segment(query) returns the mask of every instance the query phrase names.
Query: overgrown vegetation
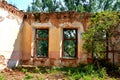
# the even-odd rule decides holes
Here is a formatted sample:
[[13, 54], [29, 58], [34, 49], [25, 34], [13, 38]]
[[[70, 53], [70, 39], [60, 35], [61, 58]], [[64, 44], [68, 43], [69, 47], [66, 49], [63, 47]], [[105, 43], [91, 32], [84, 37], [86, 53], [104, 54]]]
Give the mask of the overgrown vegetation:
[[[87, 80], [93, 80], [91, 79], [99, 80], [106, 80], [108, 79], [115, 80], [115, 78], [109, 78], [108, 76], [106, 67], [104, 67], [100, 66], [99, 68], [96, 66], [92, 64], [81, 64], [80, 66], [76, 67], [50, 67], [52, 68], [48, 67], [35, 67], [32, 71], [32, 73], [39, 73], [39, 75], [43, 74], [47, 74], [51, 75], [55, 74], [53, 75], [62, 74], [65, 76], [61, 78], [64, 78], [66, 80], [80, 80], [78, 79], [82, 80], [80, 79]], [[25, 77], [24, 80], [26, 80], [34, 78], [34, 75], [29, 73], [30, 71], [31, 73], [31, 69], [29, 70], [28, 68], [28, 72]], [[39, 76], [39, 77], [36, 78], [40, 79], [44, 79], [42, 78]], [[47, 78], [49, 78], [48, 76]]]
[[87, 65], [81, 65], [75, 68], [71, 67], [67, 67], [59, 68], [57, 70], [65, 72], [66, 73], [64, 74], [68, 76], [68, 80], [76, 80], [81, 79], [86, 80], [99, 79], [104, 79], [107, 75], [106, 68], [102, 68], [102, 67], [98, 69], [95, 65], [89, 64]]
[[[104, 11], [106, 12], [101, 12], [93, 14], [91, 19], [88, 31], [87, 31], [83, 34], [83, 38], [85, 41], [84, 46], [83, 46], [85, 50], [85, 53], [92, 53], [94, 57], [98, 58], [102, 58], [102, 59], [106, 57], [106, 51], [107, 51], [106, 47], [108, 46], [112, 49], [116, 47], [114, 46], [117, 44], [113, 43], [116, 41], [112, 39], [116, 37], [114, 35], [115, 31], [115, 30], [119, 29], [120, 25], [119, 27], [120, 19], [120, 13], [118, 12]], [[107, 43], [108, 41], [108, 45]]]
[[[22, 75], [24, 75], [22, 78], [22, 80], [38, 80], [53, 79], [51, 80], [55, 79], [58, 80], [56, 79], [71, 80], [116, 80], [116, 76], [114, 79], [114, 76], [110, 75], [110, 74], [114, 74], [114, 72], [113, 72], [109, 74], [107, 74], [109, 73], [107, 67], [99, 66], [98, 68], [96, 65], [90, 64], [82, 64], [76, 67], [19, 67], [14, 69], [15, 73], [17, 71], [22, 72]], [[5, 73], [0, 73], [0, 80], [9, 80], [7, 79], [9, 78], [4, 76], [9, 76]], [[21, 74], [17, 74], [13, 73], [18, 77], [18, 75], [19, 75]], [[117, 72], [119, 69], [120, 68], [116, 68]], [[17, 78], [15, 77], [14, 79], [16, 80]], [[8, 73], [11, 74], [13, 76], [11, 73], [12, 72]], [[118, 76], [118, 77], [120, 77], [120, 76]], [[118, 78], [118, 80], [120, 79]], [[118, 74], [119, 75], [120, 73]]]

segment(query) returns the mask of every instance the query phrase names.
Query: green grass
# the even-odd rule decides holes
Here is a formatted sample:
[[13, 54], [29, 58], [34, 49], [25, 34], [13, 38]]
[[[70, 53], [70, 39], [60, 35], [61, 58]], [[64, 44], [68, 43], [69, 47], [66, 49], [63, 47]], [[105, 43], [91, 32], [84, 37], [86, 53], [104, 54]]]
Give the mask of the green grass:
[[[18, 72], [19, 71], [23, 72], [24, 78], [21, 80], [43, 80], [47, 78], [55, 78], [55, 80], [57, 75], [58, 77], [59, 78], [64, 78], [64, 80], [115, 80], [115, 78], [110, 78], [108, 75], [105, 67], [99, 67], [99, 68], [92, 64], [87, 64], [85, 65], [81, 64], [80, 66], [76, 67], [37, 67], [30, 69], [32, 68], [21, 67], [20, 70], [18, 68]], [[4, 76], [2, 72], [0, 75], [0, 80], [5, 80], [5, 74]], [[60, 74], [62, 77], [59, 77]], [[16, 73], [15, 75], [17, 75]], [[119, 68], [118, 69], [119, 71]]]
[[0, 80], [4, 80], [5, 76], [5, 75], [0, 73]]

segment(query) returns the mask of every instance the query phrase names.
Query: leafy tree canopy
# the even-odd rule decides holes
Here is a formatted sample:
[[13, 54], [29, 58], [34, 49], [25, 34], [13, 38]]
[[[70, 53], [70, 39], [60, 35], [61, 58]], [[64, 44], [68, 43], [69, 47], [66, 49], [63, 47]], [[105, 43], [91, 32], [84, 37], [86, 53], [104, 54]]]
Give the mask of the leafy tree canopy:
[[85, 40], [84, 47], [85, 48], [87, 53], [92, 53], [96, 55], [96, 56], [101, 58], [105, 57], [104, 51], [105, 53], [106, 49], [106, 40], [107, 38], [111, 39], [109, 38], [113, 37], [113, 32], [114, 34], [113, 30], [115, 30], [118, 26], [120, 22], [120, 13], [118, 12], [107, 11], [103, 12], [98, 12], [100, 13], [93, 14], [91, 19], [90, 23], [89, 27], [90, 26], [87, 32], [83, 33], [83, 39]]
[[68, 11], [68, 10], [70, 11], [85, 12], [98, 12], [107, 10], [110, 11], [119, 11], [120, 9], [120, 0], [33, 0], [32, 4], [30, 7], [29, 5], [27, 11], [30, 12], [49, 12]]

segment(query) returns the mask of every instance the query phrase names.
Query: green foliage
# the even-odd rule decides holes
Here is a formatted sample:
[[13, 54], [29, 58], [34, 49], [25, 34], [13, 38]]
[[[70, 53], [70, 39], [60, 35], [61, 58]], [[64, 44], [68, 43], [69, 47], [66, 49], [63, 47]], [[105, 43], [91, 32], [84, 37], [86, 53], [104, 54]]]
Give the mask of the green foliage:
[[0, 80], [5, 80], [5, 75], [0, 73]]
[[28, 7], [27, 11], [30, 12], [52, 12], [61, 11], [65, 11], [69, 10], [70, 11], [85, 12], [98, 12], [107, 10], [108, 11], [119, 11], [120, 9], [120, 1], [118, 0], [33, 0], [32, 5], [33, 6], [28, 6]]
[[114, 12], [106, 11], [104, 12], [96, 13], [92, 15], [91, 22], [90, 21], [89, 26], [90, 26], [87, 32], [83, 33], [83, 34], [82, 36], [85, 41], [84, 46], [83, 46], [85, 49], [86, 50], [85, 53], [92, 53], [96, 55], [96, 56], [100, 58], [104, 58], [105, 56], [104, 51], [105, 53], [106, 47], [106, 40], [107, 38], [111, 38], [113, 33], [112, 34], [112, 30], [113, 30], [118, 26], [120, 18], [120, 13], [118, 12]]
[[99, 78], [104, 79], [107, 75], [106, 69], [101, 67], [102, 68], [98, 68], [94, 65], [92, 64], [89, 64], [85, 65], [81, 65], [77, 67], [73, 68], [74, 67], [66, 67], [55, 69], [59, 71], [59, 70], [64, 72], [67, 77], [68, 75], [68, 80], [77, 80], [81, 79], [86, 80], [92, 80], [93, 79], [97, 80], [101, 79]]
[[37, 41], [37, 52], [36, 53], [37, 57], [47, 57], [48, 55], [48, 41], [46, 40], [40, 40], [42, 41]]
[[24, 73], [28, 72], [28, 70], [24, 68], [22, 68], [22, 72]]
[[35, 66], [34, 72], [39, 73], [40, 72], [40, 68], [36, 67]]
[[32, 5], [33, 6], [28, 6], [28, 7], [27, 11], [30, 12], [51, 12], [59, 10], [58, 9], [59, 7], [62, 11], [62, 8], [58, 6], [62, 5], [58, 2], [60, 1], [54, 0], [33, 0]]
[[[43, 80], [47, 78], [47, 79], [51, 79], [50, 77], [54, 77], [52, 79], [56, 79], [56, 75], [57, 76], [56, 74], [59, 74], [62, 76], [58, 78], [64, 79], [63, 78], [66, 80], [107, 80], [105, 79], [110, 80], [116, 80], [113, 78], [114, 79], [110, 78], [109, 78], [108, 74], [107, 76], [106, 68], [100, 66], [100, 68], [97, 68], [95, 65], [91, 64], [82, 64], [77, 67], [43, 67], [37, 68], [39, 67], [34, 68], [30, 69], [32, 68], [29, 68], [27, 73], [26, 73], [24, 78], [22, 79], [25, 80]], [[8, 78], [5, 78], [6, 73], [4, 76], [1, 72], [0, 76], [0, 80], [5, 80]], [[34, 73], [35, 70], [37, 72], [38, 70], [38, 74], [36, 73]], [[41, 73], [40, 75], [39, 73], [39, 68]]]
[[37, 30], [37, 38], [43, 39], [43, 40], [37, 40], [37, 52], [36, 53], [37, 57], [47, 57], [48, 55], [48, 40], [44, 40], [45, 39], [43, 38], [48, 38], [48, 34], [49, 36], [48, 31], [49, 30], [45, 30], [43, 29], [41, 30]]
[[26, 74], [25, 78], [22, 80], [29, 80], [33, 78], [33, 75], [31, 74]]
[[107, 76], [107, 73], [105, 68], [102, 68], [99, 72], [99, 77], [103, 78], [103, 77]]
[[[76, 55], [75, 56], [76, 48], [75, 50], [76, 44], [76, 37], [77, 33], [75, 29], [65, 29], [64, 32], [64, 57], [74, 58]], [[74, 40], [73, 41], [73, 39], [74, 39]]]
[[92, 77], [89, 75], [84, 75], [83, 78], [85, 80], [92, 80]]
[[0, 80], [4, 80], [4, 77], [2, 76], [0, 76]]

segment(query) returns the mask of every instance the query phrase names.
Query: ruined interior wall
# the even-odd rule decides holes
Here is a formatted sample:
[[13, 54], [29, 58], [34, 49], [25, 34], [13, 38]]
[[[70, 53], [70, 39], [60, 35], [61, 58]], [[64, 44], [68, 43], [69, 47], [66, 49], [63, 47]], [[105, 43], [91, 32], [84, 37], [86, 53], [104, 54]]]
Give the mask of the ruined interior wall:
[[[24, 59], [28, 62], [26, 63], [30, 63], [30, 62], [35, 65], [48, 66], [54, 65], [57, 66], [62, 66], [60, 65], [67, 66], [73, 66], [77, 65], [81, 63], [88, 63], [87, 58], [91, 58], [91, 55], [87, 55], [82, 51], [84, 51], [82, 47], [84, 42], [82, 39], [82, 38], [81, 34], [86, 31], [88, 27], [88, 23], [90, 18], [89, 14], [84, 13], [70, 12], [59, 12], [57, 13], [38, 13], [34, 14], [30, 13], [27, 13], [25, 17], [25, 21], [27, 22], [26, 27], [27, 25], [27, 29], [24, 29], [24, 32], [26, 32], [27, 35], [26, 38], [23, 38], [23, 44], [24, 46], [22, 47], [26, 46], [27, 49], [25, 49], [25, 47], [23, 52], [27, 53], [25, 54], [27, 55], [23, 55], [23, 59]], [[62, 45], [63, 29], [66, 28], [74, 28], [78, 29], [78, 52], [77, 52], [78, 54], [76, 59], [63, 59], [62, 56]], [[34, 44], [35, 30], [37, 28], [41, 28], [41, 29], [45, 28], [49, 29], [49, 52], [48, 50], [49, 57], [47, 58], [37, 58], [32, 55], [35, 55], [35, 48]], [[115, 56], [116, 60], [115, 60], [118, 64], [119, 60], [119, 57], [117, 56]], [[30, 55], [34, 57], [33, 60], [30, 59]], [[32, 38], [31, 45], [30, 47], [30, 41]], [[29, 57], [26, 58], [26, 56], [29, 56]], [[31, 28], [32, 28], [32, 32], [31, 32]], [[29, 35], [27, 34], [28, 32], [29, 34]], [[24, 34], [22, 35], [26, 36]], [[24, 42], [24, 41], [28, 41], [26, 42]], [[31, 53], [30, 51], [31, 48]], [[31, 34], [29, 33], [33, 33]]]
[[[32, 27], [32, 36], [31, 40], [32, 38], [31, 49], [31, 55], [35, 55], [35, 47], [34, 43], [35, 37], [35, 29], [38, 28], [42, 29], [45, 28], [49, 29], [49, 45], [48, 58], [38, 58], [34, 56], [31, 60], [32, 61], [28, 61], [33, 63], [31, 64], [42, 66], [76, 66], [80, 64], [81, 63], [87, 63], [87, 55], [85, 54], [83, 54], [83, 50], [82, 46], [84, 41], [82, 39], [81, 34], [85, 31], [87, 26], [88, 20], [85, 20], [85, 18], [82, 18], [86, 16], [79, 13], [73, 12], [73, 13], [71, 12], [71, 15], [68, 12], [62, 13], [45, 13], [31, 14], [27, 14], [25, 18], [26, 18], [25, 21], [28, 22], [29, 25], [32, 25], [27, 28], [31, 29]], [[63, 59], [62, 56], [62, 49], [63, 33], [63, 29], [66, 28], [74, 28], [78, 29], [78, 45], [77, 58], [73, 59]], [[24, 43], [26, 47], [30, 47], [30, 46], [28, 42], [26, 44]], [[30, 31], [27, 29], [24, 31], [29, 31], [25, 33], [30, 33]], [[26, 40], [26, 42], [28, 38], [24, 38], [23, 40], [27, 39]], [[25, 49], [28, 51], [29, 53], [29, 49]], [[23, 57], [26, 57], [26, 55], [23, 55]], [[31, 59], [28, 59], [29, 57], [26, 59], [29, 60]], [[74, 14], [74, 15], [74, 16], [71, 16], [72, 15]], [[28, 36], [29, 38], [31, 37], [29, 36]], [[76, 17], [73, 17], [75, 16], [76, 15]]]
[[20, 43], [21, 39], [21, 31], [22, 25], [21, 27], [22, 22], [22, 18], [19, 18], [21, 17], [15, 15], [7, 10], [2, 8], [0, 8], [0, 55], [4, 56], [4, 64], [7, 66], [12, 67], [18, 65], [18, 64], [20, 60], [21, 54], [21, 47]]

